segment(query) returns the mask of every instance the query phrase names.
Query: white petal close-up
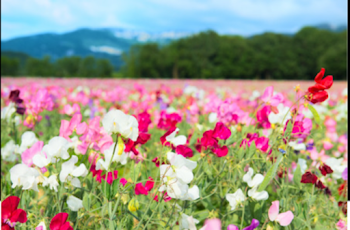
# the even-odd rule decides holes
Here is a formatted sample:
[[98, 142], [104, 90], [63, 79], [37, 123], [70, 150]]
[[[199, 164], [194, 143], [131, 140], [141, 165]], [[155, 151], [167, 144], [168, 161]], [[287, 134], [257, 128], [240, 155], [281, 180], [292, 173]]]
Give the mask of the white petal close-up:
[[14, 140], [9, 140], [3, 148], [1, 148], [1, 156], [3, 160], [12, 162], [16, 160], [17, 156], [16, 155], [17, 152], [18, 154], [19, 146], [15, 144]]
[[102, 120], [102, 125], [105, 131], [109, 134], [116, 133], [114, 134], [119, 133], [125, 138], [129, 138], [134, 141], [136, 141], [139, 135], [138, 122], [136, 118], [132, 116], [126, 114], [120, 110], [112, 109], [114, 110], [111, 110], [106, 114]]
[[331, 174], [334, 179], [338, 179], [342, 178], [342, 174], [345, 169], [348, 166], [344, 164], [342, 164], [343, 160], [343, 158], [339, 158], [339, 159], [331, 157], [332, 158], [328, 158], [325, 162], [325, 164], [329, 166], [333, 171], [333, 173]]
[[167, 141], [173, 144], [175, 147], [179, 145], [183, 145], [186, 144], [187, 139], [186, 136], [182, 135], [179, 135], [175, 137], [176, 134], [179, 130], [177, 127], [176, 130], [167, 136], [166, 137], [166, 141]]
[[37, 185], [39, 182], [39, 178], [40, 173], [37, 169], [33, 168], [30, 167], [24, 164], [17, 164], [10, 169], [10, 177], [12, 184], [12, 188], [14, 188], [17, 186], [22, 186], [22, 190], [27, 190], [31, 189], [38, 192], [38, 188]]
[[83, 208], [82, 200], [72, 195], [67, 198], [67, 204], [69, 209], [76, 212], [81, 208]]
[[23, 153], [24, 151], [30, 147], [35, 143], [38, 141], [34, 132], [30, 131], [26, 131], [22, 134], [21, 139], [21, 144], [19, 149], [19, 153]]
[[246, 198], [241, 189], [238, 189], [235, 193], [231, 194], [226, 194], [226, 196], [225, 196], [229, 203], [231, 207], [231, 210], [234, 210], [237, 206], [239, 204], [243, 202]]

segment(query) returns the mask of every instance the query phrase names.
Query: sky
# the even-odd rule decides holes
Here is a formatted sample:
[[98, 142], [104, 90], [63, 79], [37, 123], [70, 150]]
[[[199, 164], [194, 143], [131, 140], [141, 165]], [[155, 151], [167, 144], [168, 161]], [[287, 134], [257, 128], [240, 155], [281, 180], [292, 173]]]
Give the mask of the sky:
[[50, 32], [63, 33], [82, 28], [121, 28], [136, 31], [159, 33], [164, 32], [177, 32], [194, 33], [210, 29], [222, 34], [233, 34], [248, 36], [265, 32], [290, 33], [296, 32], [301, 28], [308, 25], [317, 25], [323, 23], [334, 25], [347, 25], [347, 0], [341, 0], [123, 0], [11, 0], [1, 0], [1, 40], [6, 40], [17, 37]]

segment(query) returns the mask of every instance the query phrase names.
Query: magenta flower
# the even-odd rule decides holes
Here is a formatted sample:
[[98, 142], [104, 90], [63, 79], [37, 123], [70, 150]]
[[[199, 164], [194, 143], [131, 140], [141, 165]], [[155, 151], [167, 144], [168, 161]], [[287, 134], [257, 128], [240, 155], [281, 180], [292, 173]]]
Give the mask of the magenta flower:
[[153, 189], [154, 183], [153, 179], [151, 178], [153, 177], [149, 177], [149, 179], [146, 183], [144, 187], [141, 182], [136, 184], [135, 189], [135, 194], [138, 195], [142, 194], [144, 195], [148, 195], [148, 192]]
[[30, 148], [27, 149], [22, 153], [21, 158], [23, 163], [30, 167], [33, 163], [33, 158], [35, 155], [40, 153], [43, 147], [44, 143], [43, 141], [37, 141], [37, 142], [33, 144]]
[[73, 230], [73, 227], [71, 227], [69, 222], [67, 221], [68, 215], [68, 213], [59, 213], [53, 217], [50, 223], [50, 229], [53, 230]]
[[264, 106], [264, 107], [258, 110], [257, 113], [257, 121], [259, 122], [259, 126], [263, 128], [267, 129], [271, 128], [271, 125], [269, 121], [268, 117], [271, 112], [271, 110], [270, 106]]

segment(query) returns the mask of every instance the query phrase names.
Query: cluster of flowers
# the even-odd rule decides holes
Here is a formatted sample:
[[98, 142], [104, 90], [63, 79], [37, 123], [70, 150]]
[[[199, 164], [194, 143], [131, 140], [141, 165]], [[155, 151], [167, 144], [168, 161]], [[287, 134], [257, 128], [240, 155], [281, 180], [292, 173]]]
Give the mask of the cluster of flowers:
[[[333, 85], [333, 76], [322, 79], [326, 70], [322, 69], [315, 78], [316, 84], [303, 93], [297, 86], [295, 101], [290, 101], [285, 92], [277, 93], [271, 85], [261, 94], [255, 90], [248, 99], [243, 97], [244, 93], [235, 94], [231, 92], [206, 92], [195, 87], [190, 86], [172, 93], [169, 87], [162, 86], [156, 91], [148, 92], [143, 86], [136, 84], [133, 90], [128, 91], [119, 87], [109, 91], [81, 88], [66, 91], [59, 87], [42, 87], [35, 85], [28, 87], [10, 87], [1, 90], [2, 105], [1, 118], [8, 135], [2, 135], [1, 157], [4, 163], [2, 174], [7, 183], [3, 183], [6, 198], [2, 202], [2, 229], [13, 229], [17, 226], [30, 226], [38, 230], [44, 230], [50, 219], [49, 229], [62, 230], [73, 229], [72, 224], [66, 220], [72, 213], [77, 212], [73, 221], [76, 228], [92, 217], [97, 217], [94, 226], [108, 222], [110, 229], [117, 224], [128, 224], [129, 229], [160, 225], [165, 228], [178, 225], [180, 229], [197, 229], [196, 225], [202, 222], [202, 230], [227, 228], [228, 230], [265, 228], [271, 229], [275, 226], [290, 226], [297, 229], [304, 225], [310, 228], [317, 223], [300, 211], [304, 199], [311, 203], [316, 199], [337, 203], [332, 209], [332, 219], [339, 219], [338, 223], [332, 223], [333, 228], [345, 229], [347, 181], [347, 134], [342, 125], [347, 116], [347, 90], [335, 100], [326, 92]], [[28, 197], [33, 195], [38, 199], [44, 195], [52, 201], [52, 208], [46, 208], [38, 203], [38, 210], [32, 211]], [[297, 197], [300, 204], [292, 205], [289, 196], [293, 189], [307, 197]], [[48, 210], [49, 216], [40, 222], [33, 218], [33, 212], [43, 213]], [[314, 212], [314, 204], [308, 209], [314, 220], [320, 218]], [[168, 216], [163, 220], [159, 220], [165, 212]], [[42, 119], [43, 115], [47, 121], [46, 127]], [[283, 213], [279, 213], [281, 200]], [[15, 196], [20, 191], [25, 196]], [[264, 205], [269, 204], [268, 212]]]

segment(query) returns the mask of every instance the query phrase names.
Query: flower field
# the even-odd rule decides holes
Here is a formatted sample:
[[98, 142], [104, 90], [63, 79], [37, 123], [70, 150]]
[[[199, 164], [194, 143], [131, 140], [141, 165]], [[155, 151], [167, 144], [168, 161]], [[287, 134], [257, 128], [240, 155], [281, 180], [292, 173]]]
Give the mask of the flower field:
[[129, 80], [4, 78], [1, 83], [1, 211], [2, 229], [66, 230], [71, 229], [200, 229], [204, 230], [317, 229], [347, 229], [347, 141], [347, 87], [345, 82], [333, 82], [333, 77], [321, 69], [313, 82], [235, 81]]

